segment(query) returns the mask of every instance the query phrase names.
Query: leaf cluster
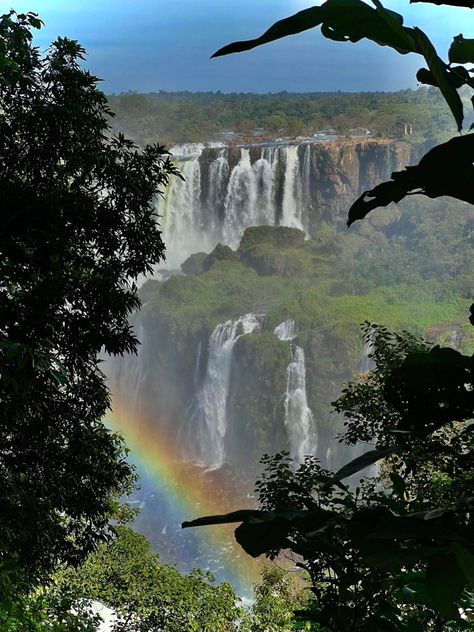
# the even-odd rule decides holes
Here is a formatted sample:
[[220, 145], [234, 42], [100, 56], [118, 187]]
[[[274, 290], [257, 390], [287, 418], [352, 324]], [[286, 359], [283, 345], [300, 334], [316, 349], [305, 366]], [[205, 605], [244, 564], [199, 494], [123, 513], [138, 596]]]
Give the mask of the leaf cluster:
[[128, 316], [139, 304], [133, 279], [149, 270], [163, 257], [164, 249], [153, 208], [154, 198], [176, 172], [162, 146], [150, 146], [139, 152], [124, 136], [110, 137], [108, 123], [110, 115], [105, 96], [96, 88], [97, 79], [81, 67], [85, 52], [77, 42], [62, 37], [54, 42], [43, 57], [32, 45], [32, 28], [42, 27], [37, 15], [8, 13], [0, 18], [0, 480], [0, 556], [4, 565], [19, 572], [18, 583], [38, 581], [61, 561], [78, 562], [101, 541], [112, 535], [108, 521], [115, 508], [112, 497], [129, 491], [136, 481], [121, 439], [104, 427], [101, 420], [109, 405], [109, 394], [98, 364], [101, 351], [115, 354], [136, 349], [136, 339], [128, 323]]

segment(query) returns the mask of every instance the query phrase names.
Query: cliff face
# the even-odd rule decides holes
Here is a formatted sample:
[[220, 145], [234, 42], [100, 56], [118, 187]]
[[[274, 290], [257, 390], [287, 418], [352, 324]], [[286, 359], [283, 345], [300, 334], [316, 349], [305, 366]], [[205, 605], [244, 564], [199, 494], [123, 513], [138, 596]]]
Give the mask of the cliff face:
[[414, 159], [417, 148], [400, 141], [348, 140], [347, 141], [305, 142], [298, 144], [283, 144], [219, 147], [192, 146], [185, 155], [175, 157], [187, 181], [174, 181], [159, 207], [171, 265], [178, 265], [194, 251], [212, 249], [218, 242], [236, 248], [245, 229], [253, 225], [285, 225], [303, 230], [310, 236], [316, 235], [322, 222], [339, 229], [345, 226], [347, 212], [352, 202], [364, 191], [387, 179], [393, 171], [402, 169]]
[[[315, 234], [319, 223], [323, 220], [333, 227], [345, 224], [345, 215], [352, 202], [364, 191], [389, 178], [392, 172], [403, 169], [419, 153], [417, 147], [401, 141], [371, 140], [348, 140], [339, 141], [307, 142], [296, 145], [232, 147], [224, 148], [204, 148], [198, 159], [201, 173], [201, 202], [205, 208], [209, 198], [216, 198], [211, 188], [216, 184], [212, 171], [218, 159], [227, 160], [227, 167], [221, 174], [219, 185], [221, 191], [227, 192], [232, 173], [242, 162], [243, 153], [248, 151], [250, 167], [257, 168], [265, 161], [271, 166], [276, 209], [274, 217], [282, 219], [284, 213], [282, 208], [288, 168], [294, 167], [299, 186], [303, 189], [307, 185], [307, 196], [299, 200], [305, 206], [303, 213], [310, 237]], [[293, 165], [288, 164], [292, 159], [291, 151], [294, 147], [296, 151], [296, 159]], [[220, 198], [225, 202], [225, 195]]]
[[410, 163], [413, 147], [403, 142], [366, 141], [353, 143], [334, 143], [312, 147], [311, 156], [310, 194], [311, 204], [311, 211], [309, 215], [310, 234], [316, 234], [319, 222], [323, 221], [339, 229], [346, 225], [348, 208], [363, 191], [373, 188], [377, 184], [388, 179], [393, 171], [400, 170]]

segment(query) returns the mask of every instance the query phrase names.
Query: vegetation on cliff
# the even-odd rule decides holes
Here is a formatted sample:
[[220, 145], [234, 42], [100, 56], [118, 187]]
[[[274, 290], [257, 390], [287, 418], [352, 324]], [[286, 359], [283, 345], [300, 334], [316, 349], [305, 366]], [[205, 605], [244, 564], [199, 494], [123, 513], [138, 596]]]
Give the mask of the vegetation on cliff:
[[143, 353], [149, 358], [147, 370], [163, 390], [161, 416], [171, 409], [178, 418], [185, 418], [194, 384], [198, 347], [205, 358], [209, 337], [218, 324], [246, 313], [264, 314], [261, 331], [241, 337], [235, 344], [227, 413], [230, 427], [240, 431], [228, 435], [228, 459], [245, 462], [249, 473], [255, 471], [261, 453], [288, 445], [283, 420], [283, 400], [291, 351], [288, 344], [279, 340], [273, 333], [276, 326], [287, 319], [295, 319], [298, 338], [294, 341], [304, 348], [306, 363], [306, 387], [309, 406], [318, 420], [320, 456], [324, 458], [339, 421], [330, 411], [330, 402], [338, 396], [340, 385], [359, 370], [363, 353], [360, 323], [367, 320], [453, 342], [462, 349], [472, 342], [471, 328], [464, 324], [469, 302], [469, 279], [472, 272], [467, 235], [472, 221], [472, 210], [452, 202], [458, 218], [457, 223], [447, 221], [445, 205], [439, 204], [428, 219], [417, 203], [394, 216], [381, 231], [369, 226], [357, 234], [341, 234], [323, 224], [316, 239], [306, 239], [301, 231], [292, 228], [263, 226], [246, 229], [237, 251], [220, 245], [210, 254], [193, 255], [182, 265], [187, 275], [176, 275], [164, 282], [149, 281], [141, 288], [142, 312], [135, 317], [147, 337]]
[[375, 136], [389, 138], [402, 138], [416, 142], [444, 138], [446, 134], [455, 130], [448, 108], [436, 89], [421, 89], [414, 91], [408, 90], [392, 93], [329, 93], [299, 94], [284, 93], [272, 94], [236, 94], [180, 92], [176, 93], [161, 92], [148, 94], [127, 93], [109, 96], [109, 103], [116, 116], [114, 124], [116, 129], [127, 133], [140, 144], [159, 140], [168, 143], [204, 142], [211, 139], [218, 140], [230, 137], [226, 132], [232, 131], [252, 139], [254, 131], [264, 137], [310, 135], [331, 129], [340, 134], [349, 134], [351, 129], [362, 134], [368, 128]]

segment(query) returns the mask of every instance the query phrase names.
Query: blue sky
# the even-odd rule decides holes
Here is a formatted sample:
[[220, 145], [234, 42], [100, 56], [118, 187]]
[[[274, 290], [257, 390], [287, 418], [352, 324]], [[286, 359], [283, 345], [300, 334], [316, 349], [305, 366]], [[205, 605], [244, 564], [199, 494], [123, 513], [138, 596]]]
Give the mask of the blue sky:
[[[257, 36], [275, 21], [313, 4], [300, 0], [66, 0], [0, 0], [1, 10], [36, 11], [47, 24], [35, 40], [42, 49], [58, 35], [78, 39], [88, 52], [88, 69], [104, 80], [102, 87], [106, 92], [174, 90], [275, 92], [279, 91], [392, 90], [416, 86], [415, 72], [421, 65], [421, 59], [416, 56], [403, 56], [369, 42], [354, 44], [332, 42], [323, 38], [317, 29], [242, 54], [211, 60], [210, 55], [221, 46], [237, 39], [246, 39]], [[406, 26], [418, 25], [430, 36], [444, 56], [452, 36], [458, 34], [463, 25], [472, 25], [472, 17], [467, 9], [445, 8], [421, 4], [410, 5], [403, 0], [385, 0], [386, 7], [404, 13]]]

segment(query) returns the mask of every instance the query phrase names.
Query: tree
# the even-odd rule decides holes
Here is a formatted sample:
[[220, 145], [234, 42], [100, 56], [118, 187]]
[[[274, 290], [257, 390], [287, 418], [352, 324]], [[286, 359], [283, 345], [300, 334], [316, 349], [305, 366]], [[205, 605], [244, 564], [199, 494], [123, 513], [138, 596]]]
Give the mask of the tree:
[[153, 202], [175, 171], [163, 146], [147, 146], [140, 152], [124, 136], [110, 136], [108, 122], [110, 115], [105, 96], [95, 87], [98, 80], [80, 67], [85, 54], [79, 43], [62, 37], [53, 43], [43, 58], [33, 46], [31, 29], [42, 27], [37, 15], [9, 13], [0, 17], [0, 453], [0, 562], [3, 574], [15, 579], [1, 585], [0, 604], [7, 610], [11, 585], [17, 595], [47, 574], [60, 562], [78, 562], [112, 533], [108, 520], [117, 507], [112, 498], [130, 490], [136, 480], [121, 439], [105, 427], [101, 421], [110, 403], [104, 376], [99, 367], [99, 353], [119, 354], [135, 350], [137, 343], [126, 316], [139, 306], [134, 280], [162, 259], [164, 251]]
[[297, 594], [286, 571], [275, 566], [263, 568], [261, 582], [253, 587], [255, 599], [249, 611], [244, 617], [238, 632], [290, 632], [293, 628], [293, 612], [302, 602], [301, 595]]
[[[453, 630], [474, 629], [474, 608], [472, 597], [474, 562], [472, 500], [469, 496], [473, 481], [472, 422], [456, 420], [457, 410], [445, 418], [442, 428], [417, 421], [414, 433], [406, 427], [406, 417], [395, 407], [391, 394], [393, 374], [417, 355], [435, 357], [439, 350], [408, 334], [395, 334], [382, 327], [367, 327], [367, 337], [373, 344], [374, 371], [348, 384], [334, 407], [348, 418], [343, 439], [352, 444], [358, 441], [373, 442], [376, 448], [362, 455], [335, 474], [321, 468], [315, 457], [308, 457], [296, 471], [286, 453], [262, 458], [266, 468], [257, 486], [261, 510], [245, 510], [224, 516], [199, 519], [188, 526], [221, 522], [243, 522], [236, 530], [236, 539], [249, 554], [255, 557], [264, 553], [274, 558], [282, 549], [288, 549], [298, 556], [294, 561], [310, 575], [314, 604], [305, 615], [329, 632], [385, 630], [392, 631]], [[386, 458], [379, 475], [360, 481], [359, 485], [344, 485], [342, 480], [371, 465], [382, 457]]]
[[53, 583], [40, 598], [49, 621], [75, 620], [73, 631], [88, 623], [94, 626], [98, 622], [91, 617], [90, 605], [93, 601], [102, 603], [114, 612], [113, 632], [152, 632], [160, 629], [169, 632], [231, 632], [237, 629], [237, 624], [241, 611], [237, 604], [237, 599], [229, 584], [214, 585], [212, 576], [195, 569], [188, 575], [182, 575], [174, 566], [160, 563], [158, 555], [150, 552], [150, 545], [144, 537], [123, 526], [118, 528], [116, 541], [102, 545], [78, 568], [67, 567], [56, 574]]

